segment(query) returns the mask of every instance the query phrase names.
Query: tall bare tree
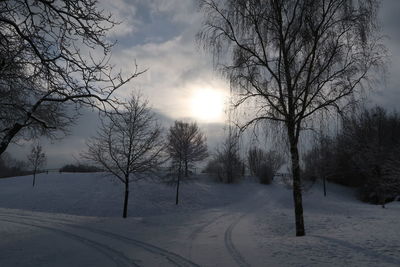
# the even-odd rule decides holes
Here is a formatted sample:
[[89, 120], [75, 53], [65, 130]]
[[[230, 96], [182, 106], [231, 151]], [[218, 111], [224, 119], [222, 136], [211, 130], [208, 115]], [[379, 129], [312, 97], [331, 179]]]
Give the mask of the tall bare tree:
[[250, 170], [252, 175], [258, 177], [260, 183], [266, 184], [270, 184], [274, 176], [278, 170], [284, 162], [284, 158], [276, 151], [271, 150], [267, 152], [257, 147], [253, 147], [248, 150], [247, 161]]
[[[42, 135], [53, 136], [57, 131], [64, 132], [70, 124], [74, 122], [80, 107], [87, 106], [102, 110], [107, 106], [115, 104], [116, 100], [113, 96], [113, 92], [141, 73], [135, 65], [132, 73], [124, 77], [119, 72], [115, 72], [109, 63], [111, 50], [113, 43], [107, 40], [107, 33], [116, 23], [111, 16], [99, 8], [96, 0], [12, 0], [0, 2], [0, 154], [4, 152], [10, 143], [17, 141], [20, 137], [30, 138]], [[73, 109], [66, 105], [72, 104]]]
[[254, 108], [254, 116], [243, 127], [265, 120], [281, 121], [285, 126], [286, 134], [290, 149], [296, 229], [296, 236], [305, 236], [302, 200], [298, 145], [301, 129], [305, 128], [307, 121], [317, 112], [331, 108], [340, 108], [347, 98], [355, 94], [361, 83], [365, 80], [371, 68], [381, 63], [383, 49], [377, 36], [376, 14], [379, 7], [379, 0], [273, 0], [269, 1], [249, 0], [200, 0], [205, 19], [203, 28], [198, 35], [200, 42], [215, 55], [215, 62], [231, 81], [231, 86], [239, 91], [239, 98], [235, 107], [251, 102]]
[[244, 165], [240, 157], [239, 152], [240, 151], [239, 142], [240, 135], [236, 129], [232, 129], [231, 126], [228, 126], [228, 133], [226, 137], [220, 146], [216, 148], [214, 159], [216, 163], [217, 167], [217, 173], [218, 179], [222, 182], [230, 184], [236, 182], [239, 178], [243, 176], [244, 172]]
[[39, 169], [39, 168], [43, 167], [46, 161], [46, 156], [41, 145], [39, 143], [35, 143], [37, 144], [32, 145], [31, 151], [27, 158], [28, 158], [29, 163], [32, 165], [33, 169], [33, 179], [32, 184], [33, 188], [35, 186], [35, 182], [36, 174]]
[[88, 151], [83, 153], [83, 157], [114, 176], [125, 185], [125, 193], [123, 211], [123, 217], [127, 218], [127, 211], [129, 195], [129, 186], [131, 182], [142, 178], [144, 173], [150, 173], [156, 170], [163, 161], [163, 151], [165, 147], [162, 137], [162, 130], [155, 117], [155, 115], [148, 106], [148, 102], [142, 100], [139, 95], [133, 95], [129, 102], [123, 106], [125, 108], [117, 113], [108, 115], [107, 120], [102, 122], [102, 126], [99, 131], [96, 137], [91, 138], [87, 143]]
[[191, 166], [195, 163], [204, 160], [208, 155], [207, 150], [206, 137], [200, 130], [196, 122], [191, 123], [180, 121], [175, 121], [174, 125], [170, 127], [168, 138], [167, 150], [172, 160], [173, 169], [176, 169], [178, 177], [177, 181], [176, 204], [178, 204], [179, 194], [179, 187], [182, 174], [186, 177], [188, 177]]

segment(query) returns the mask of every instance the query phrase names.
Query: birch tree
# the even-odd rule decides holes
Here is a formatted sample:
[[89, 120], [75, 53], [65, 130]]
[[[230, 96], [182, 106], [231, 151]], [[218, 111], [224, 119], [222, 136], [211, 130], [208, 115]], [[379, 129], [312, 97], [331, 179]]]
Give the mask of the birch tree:
[[273, 0], [269, 1], [249, 0], [200, 0], [204, 21], [203, 26], [198, 35], [199, 42], [214, 55], [216, 66], [230, 81], [233, 90], [239, 94], [235, 107], [250, 104], [254, 115], [242, 127], [267, 120], [281, 122], [284, 126], [291, 157], [291, 168], [293, 180], [293, 193], [296, 229], [296, 236], [305, 236], [298, 146], [301, 131], [316, 113], [330, 109], [339, 109], [358, 92], [361, 84], [367, 79], [371, 69], [382, 63], [382, 50], [377, 33], [376, 17], [379, 6], [379, 0]]

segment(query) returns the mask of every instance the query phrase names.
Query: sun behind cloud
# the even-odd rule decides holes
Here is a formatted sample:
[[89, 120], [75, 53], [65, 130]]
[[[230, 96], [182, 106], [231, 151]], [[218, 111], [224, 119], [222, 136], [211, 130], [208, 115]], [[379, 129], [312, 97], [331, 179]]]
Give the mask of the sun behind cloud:
[[204, 122], [224, 122], [224, 104], [226, 100], [226, 95], [220, 90], [209, 88], [199, 88], [193, 90], [191, 97], [190, 102], [191, 117]]

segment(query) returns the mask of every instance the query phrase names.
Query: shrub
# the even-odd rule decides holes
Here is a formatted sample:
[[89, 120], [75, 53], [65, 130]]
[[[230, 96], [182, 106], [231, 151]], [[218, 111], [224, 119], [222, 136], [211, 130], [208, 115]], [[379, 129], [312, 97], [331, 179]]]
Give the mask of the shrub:
[[60, 167], [60, 172], [73, 172], [71, 173], [79, 172], [86, 173], [99, 172], [103, 171], [100, 168], [93, 166], [82, 164], [76, 164], [78, 165], [72, 164], [66, 164], [68, 165], [64, 165], [61, 169]]

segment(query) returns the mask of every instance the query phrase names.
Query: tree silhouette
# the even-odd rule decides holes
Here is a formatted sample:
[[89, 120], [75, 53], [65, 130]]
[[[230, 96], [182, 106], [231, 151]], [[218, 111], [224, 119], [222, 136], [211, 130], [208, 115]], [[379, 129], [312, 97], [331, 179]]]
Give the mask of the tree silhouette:
[[28, 156], [28, 160], [31, 165], [32, 165], [33, 169], [33, 179], [32, 184], [33, 188], [35, 186], [35, 182], [36, 174], [40, 167], [41, 167], [45, 164], [46, 160], [46, 156], [41, 145], [38, 143], [33, 145], [32, 146], [31, 151], [29, 155]]
[[224, 1], [200, 0], [202, 9], [205, 16], [203, 27], [198, 36], [201, 43], [214, 54], [217, 67], [228, 77], [239, 98], [235, 105], [237, 107], [248, 104], [246, 111], [254, 114], [243, 127], [267, 120], [277, 121], [284, 124], [290, 151], [296, 226], [296, 236], [305, 236], [302, 199], [298, 144], [301, 130], [307, 126], [307, 122], [312, 119], [314, 114], [325, 110], [342, 108], [344, 104], [356, 94], [361, 83], [367, 79], [369, 72], [373, 67], [382, 64], [382, 47], [376, 34], [376, 16], [379, 5], [379, 0], [352, 1], [334, 0], [274, 0], [270, 1], [248, 0], [228, 0]]
[[15, 0], [11, 1], [1, 1], [0, 12], [0, 155], [4, 152], [10, 143], [22, 138], [30, 139], [42, 135], [52, 137], [57, 133], [64, 133], [70, 124], [74, 122], [78, 114], [79, 109], [84, 106], [105, 111], [107, 107], [118, 105], [117, 99], [113, 96], [115, 91], [135, 77], [141, 74], [135, 65], [132, 73], [123, 78], [120, 72], [113, 71], [113, 66], [109, 63], [111, 49], [114, 44], [107, 40], [107, 33], [116, 23], [110, 15], [99, 9], [95, 0], [60, 0], [56, 1], [40, 0]]
[[207, 150], [206, 137], [200, 130], [195, 122], [191, 123], [180, 121], [175, 121], [174, 125], [170, 127], [168, 138], [167, 150], [172, 160], [172, 166], [174, 170], [176, 170], [178, 177], [177, 181], [176, 204], [178, 204], [179, 194], [179, 187], [182, 176], [188, 177], [191, 165], [197, 162], [204, 160], [208, 155]]
[[124, 108], [117, 113], [108, 115], [106, 120], [102, 122], [102, 126], [99, 131], [96, 137], [91, 138], [87, 143], [88, 151], [83, 153], [83, 157], [114, 176], [125, 185], [125, 192], [123, 212], [123, 217], [127, 218], [127, 211], [129, 196], [129, 186], [132, 181], [136, 181], [143, 178], [142, 174], [151, 172], [157, 169], [163, 160], [163, 151], [165, 147], [162, 137], [162, 130], [157, 121], [154, 114], [150, 109], [147, 102], [142, 100], [140, 96], [134, 94], [128, 103], [123, 106]]

